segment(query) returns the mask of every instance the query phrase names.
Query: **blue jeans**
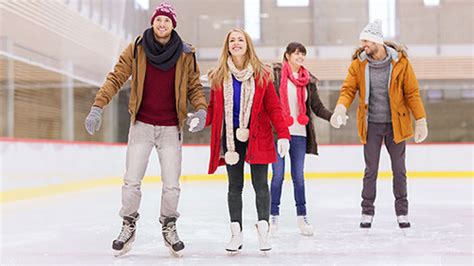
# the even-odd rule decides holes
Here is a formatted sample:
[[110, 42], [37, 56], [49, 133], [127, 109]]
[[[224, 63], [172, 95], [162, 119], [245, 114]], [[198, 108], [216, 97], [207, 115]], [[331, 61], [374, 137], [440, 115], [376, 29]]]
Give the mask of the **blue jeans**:
[[[303, 136], [291, 136], [289, 153], [291, 166], [291, 173], [293, 184], [297, 215], [302, 216], [306, 215], [306, 209], [304, 177], [304, 165], [307, 139]], [[271, 215], [279, 215], [279, 209], [283, 183], [285, 170], [285, 159], [277, 155], [277, 162], [272, 164], [272, 171], [273, 169], [271, 184]]]

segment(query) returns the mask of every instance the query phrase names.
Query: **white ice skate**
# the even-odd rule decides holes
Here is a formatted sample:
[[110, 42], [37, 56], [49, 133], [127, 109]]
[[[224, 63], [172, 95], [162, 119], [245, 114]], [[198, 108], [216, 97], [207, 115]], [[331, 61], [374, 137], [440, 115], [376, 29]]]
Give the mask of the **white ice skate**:
[[360, 227], [361, 228], [366, 229], [371, 228], [371, 225], [373, 220], [373, 216], [371, 215], [362, 214], [361, 218]]
[[277, 236], [278, 232], [278, 220], [279, 216], [277, 215], [271, 215], [270, 218], [270, 236], [274, 237]]
[[229, 255], [234, 255], [240, 252], [242, 249], [243, 236], [240, 225], [238, 222], [233, 222], [230, 224], [231, 232], [231, 239], [229, 243], [227, 245], [226, 249], [229, 253]]
[[305, 236], [312, 236], [314, 235], [314, 231], [313, 227], [309, 222], [307, 218], [307, 216], [297, 216], [297, 224], [301, 234]]
[[256, 224], [258, 235], [260, 250], [266, 254], [267, 254], [267, 252], [271, 250], [271, 246], [269, 242], [269, 223], [263, 219]]
[[115, 258], [123, 255], [130, 251], [133, 243], [135, 239], [136, 226], [136, 222], [139, 218], [138, 212], [136, 215], [126, 216], [123, 219], [123, 223], [121, 231], [118, 237], [113, 242], [112, 248], [113, 248]]

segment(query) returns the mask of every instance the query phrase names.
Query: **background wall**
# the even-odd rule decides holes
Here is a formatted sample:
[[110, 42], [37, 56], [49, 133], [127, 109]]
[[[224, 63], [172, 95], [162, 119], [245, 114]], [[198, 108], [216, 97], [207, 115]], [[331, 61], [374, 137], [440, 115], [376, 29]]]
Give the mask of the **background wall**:
[[[114, 184], [121, 184], [124, 171], [126, 146], [104, 144], [6, 140], [0, 140], [0, 202], [32, 197], [54, 193], [59, 193], [98, 186]], [[424, 177], [474, 177], [474, 144], [418, 144], [407, 146], [407, 167], [409, 178]], [[362, 145], [321, 145], [320, 150], [320, 156], [306, 156], [305, 173], [308, 178], [362, 178], [364, 166]], [[182, 180], [206, 180], [213, 179], [226, 180], [225, 167], [220, 167], [215, 175], [207, 175], [209, 155], [209, 148], [206, 144], [201, 146], [183, 146]], [[157, 181], [161, 173], [156, 154], [153, 150], [146, 174], [145, 181]], [[391, 177], [389, 157], [385, 150], [381, 153], [380, 177]], [[250, 172], [247, 164], [246, 173]]]

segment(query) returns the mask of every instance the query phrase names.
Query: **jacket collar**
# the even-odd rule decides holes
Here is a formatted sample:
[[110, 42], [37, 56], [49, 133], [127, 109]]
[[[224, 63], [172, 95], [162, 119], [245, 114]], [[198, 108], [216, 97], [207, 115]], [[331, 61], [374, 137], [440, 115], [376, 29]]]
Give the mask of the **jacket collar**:
[[[389, 53], [391, 56], [393, 61], [398, 62], [398, 61], [400, 57], [397, 51], [391, 47], [387, 45], [384, 45], [385, 48], [388, 54]], [[358, 57], [361, 62], [367, 60], [368, 56], [364, 50], [363, 53], [362, 51]]]

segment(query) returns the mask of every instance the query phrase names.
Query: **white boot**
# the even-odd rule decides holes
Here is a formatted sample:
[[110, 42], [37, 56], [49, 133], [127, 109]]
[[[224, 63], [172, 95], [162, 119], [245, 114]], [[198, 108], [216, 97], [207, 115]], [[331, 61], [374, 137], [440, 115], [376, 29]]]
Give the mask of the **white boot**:
[[237, 252], [241, 250], [242, 248], [243, 235], [241, 229], [240, 224], [237, 222], [233, 222], [230, 224], [231, 232], [231, 239], [226, 248], [227, 251], [232, 252]]
[[302, 235], [309, 236], [313, 236], [314, 232], [313, 226], [310, 224], [307, 218], [307, 216], [297, 216], [297, 224], [300, 231]]
[[256, 226], [258, 234], [259, 243], [260, 247], [260, 251], [270, 251], [271, 249], [271, 247], [269, 241], [269, 224], [267, 221], [263, 220], [257, 222]]
[[270, 218], [270, 235], [274, 237], [275, 236], [277, 235], [278, 229], [278, 220], [279, 216], [277, 215], [271, 215]]

